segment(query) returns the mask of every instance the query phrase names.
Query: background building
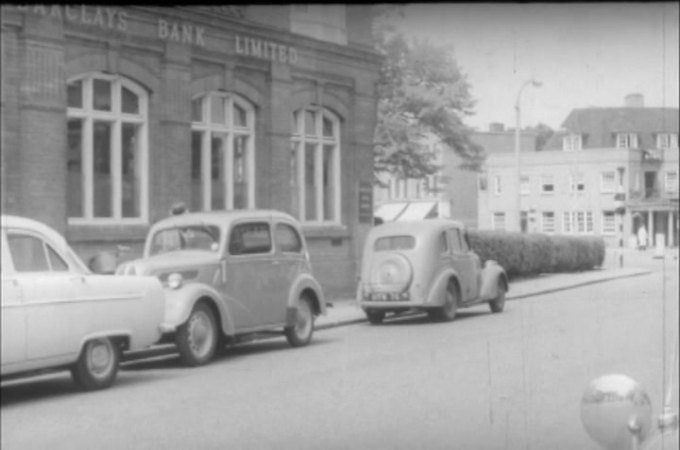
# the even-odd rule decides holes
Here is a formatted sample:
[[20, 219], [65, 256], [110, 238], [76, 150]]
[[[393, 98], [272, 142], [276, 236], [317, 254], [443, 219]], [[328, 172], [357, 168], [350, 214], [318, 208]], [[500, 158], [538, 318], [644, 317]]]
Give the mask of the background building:
[[376, 83], [381, 60], [372, 49], [370, 5], [300, 5], [175, 7], [113, 7], [93, 5], [2, 6], [2, 212], [36, 218], [60, 230], [85, 260], [97, 252], [123, 243], [132, 249], [128, 257], [137, 256], [149, 225], [167, 215], [172, 204], [183, 200], [192, 211], [271, 207], [288, 212], [302, 220], [315, 271], [329, 294], [353, 292], [363, 238], [371, 224], [372, 139], [376, 118]]
[[553, 135], [542, 152], [523, 151], [520, 156], [520, 182], [518, 187], [514, 154], [490, 154], [487, 160], [486, 171], [487, 182], [480, 188], [479, 221], [480, 228], [518, 230], [516, 195], [519, 186], [522, 215], [526, 217], [528, 230], [549, 233], [602, 235], [610, 245], [617, 245], [619, 239], [614, 195], [619, 191], [625, 195], [625, 212], [623, 216], [623, 235], [627, 245], [637, 230], [643, 223], [654, 243], [656, 234], [662, 235], [666, 246], [678, 246], [678, 108], [644, 108], [642, 95], [634, 94], [626, 97], [625, 107], [574, 109], [565, 120], [560, 131]]

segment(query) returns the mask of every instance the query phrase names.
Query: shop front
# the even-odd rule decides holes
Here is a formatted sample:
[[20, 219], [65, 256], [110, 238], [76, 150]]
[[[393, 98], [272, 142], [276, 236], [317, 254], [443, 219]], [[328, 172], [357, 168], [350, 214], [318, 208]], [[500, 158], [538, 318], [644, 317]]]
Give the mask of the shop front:
[[[138, 256], [148, 226], [167, 215], [173, 203], [183, 202], [193, 211], [271, 208], [291, 213], [302, 222], [316, 273], [330, 295], [353, 294], [363, 238], [372, 224], [372, 217], [360, 213], [360, 185], [372, 181], [372, 143], [376, 112], [375, 87], [379, 62], [365, 37], [371, 34], [348, 25], [345, 46], [296, 34], [276, 23], [231, 13], [228, 8], [194, 7], [170, 8], [146, 7], [48, 6], [2, 6], [2, 212], [42, 220], [62, 232], [85, 260], [102, 250], [121, 250], [123, 259]], [[271, 6], [288, 15], [291, 7]]]

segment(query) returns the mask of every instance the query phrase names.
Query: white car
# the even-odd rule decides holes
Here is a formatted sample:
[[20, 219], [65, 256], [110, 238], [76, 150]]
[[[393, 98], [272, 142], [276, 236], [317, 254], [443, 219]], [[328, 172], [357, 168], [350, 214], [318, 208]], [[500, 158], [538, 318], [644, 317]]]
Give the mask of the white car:
[[1, 373], [3, 379], [31, 374], [44, 369], [69, 369], [75, 381], [86, 390], [106, 388], [112, 384], [117, 374], [121, 351], [144, 349], [157, 342], [161, 335], [160, 327], [164, 314], [164, 297], [161, 283], [154, 277], [126, 277], [92, 274], [70, 247], [62, 236], [50, 227], [31, 219], [3, 215], [1, 219], [1, 276], [2, 284]]

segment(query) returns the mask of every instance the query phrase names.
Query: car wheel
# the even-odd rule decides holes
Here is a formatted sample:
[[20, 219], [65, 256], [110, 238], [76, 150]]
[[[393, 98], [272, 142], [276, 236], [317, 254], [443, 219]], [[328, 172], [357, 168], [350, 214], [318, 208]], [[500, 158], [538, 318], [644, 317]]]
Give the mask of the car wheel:
[[458, 291], [454, 283], [450, 282], [447, 285], [445, 302], [443, 306], [431, 312], [430, 317], [440, 321], [452, 321], [456, 316], [458, 304]]
[[86, 390], [93, 390], [106, 388], [112, 385], [116, 377], [118, 369], [120, 356], [119, 350], [114, 344], [110, 338], [97, 338], [86, 342], [78, 360], [71, 370], [72, 376], [75, 382], [82, 388]]
[[301, 296], [298, 302], [296, 321], [294, 326], [287, 327], [284, 329], [287, 340], [291, 346], [296, 347], [307, 345], [311, 340], [314, 329], [314, 317], [311, 300], [305, 296]]
[[498, 281], [498, 293], [496, 297], [492, 300], [489, 303], [490, 308], [493, 313], [498, 313], [503, 311], [506, 299], [506, 290], [505, 285], [502, 281]]
[[367, 310], [369, 311], [365, 311], [367, 318], [370, 323], [374, 325], [378, 325], [382, 323], [385, 317], [385, 312], [383, 311], [377, 311]]
[[208, 363], [213, 357], [217, 344], [218, 339], [216, 321], [212, 309], [207, 305], [203, 303], [198, 303], [194, 307], [187, 321], [179, 327], [176, 337], [176, 343], [178, 347], [180, 358], [184, 364], [191, 366], [198, 366]]

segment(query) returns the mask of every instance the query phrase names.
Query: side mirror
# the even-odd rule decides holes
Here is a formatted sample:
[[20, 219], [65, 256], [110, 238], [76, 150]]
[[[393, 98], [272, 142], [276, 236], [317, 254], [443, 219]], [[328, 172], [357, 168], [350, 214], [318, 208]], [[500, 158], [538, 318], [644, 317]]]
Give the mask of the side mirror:
[[592, 381], [584, 391], [581, 401], [581, 420], [589, 436], [606, 450], [637, 450], [649, 434], [651, 429], [652, 415], [651, 403], [647, 394], [637, 382], [624, 375], [613, 374], [600, 377]]
[[94, 273], [101, 274], [114, 274], [118, 264], [118, 260], [116, 252], [112, 252], [101, 252], [91, 258], [88, 262], [88, 266], [90, 270]]

